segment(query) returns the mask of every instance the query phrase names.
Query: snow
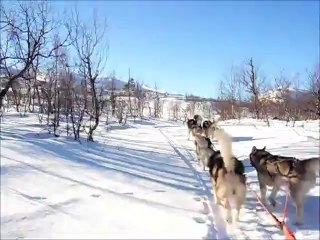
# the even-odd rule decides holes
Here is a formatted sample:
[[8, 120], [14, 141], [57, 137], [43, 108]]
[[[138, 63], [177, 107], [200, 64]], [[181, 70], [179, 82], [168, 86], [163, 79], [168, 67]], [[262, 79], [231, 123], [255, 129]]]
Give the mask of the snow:
[[157, 93], [165, 94], [166, 92], [163, 90], [156, 89], [148, 86], [148, 85], [143, 84], [142, 87], [143, 89], [149, 91]]
[[[125, 127], [112, 123], [107, 132], [105, 126], [101, 126], [95, 136], [96, 143], [78, 143], [63, 134], [58, 138], [49, 135], [38, 122], [36, 115], [30, 114], [22, 118], [15, 112], [5, 112], [1, 124], [1, 238], [26, 238], [119, 239], [130, 238], [151, 239], [199, 239], [204, 237], [212, 239], [284, 239], [283, 233], [275, 227], [273, 220], [260, 206], [253, 192], [248, 191], [245, 205], [241, 211], [238, 226], [230, 226], [224, 223], [222, 210], [212, 202], [212, 191], [209, 176], [195, 160], [193, 142], [187, 140], [187, 127], [174, 122], [153, 119], [132, 121]], [[248, 156], [253, 146], [261, 147], [266, 146], [272, 153], [301, 158], [319, 156], [319, 121], [296, 122], [295, 127], [287, 126], [282, 121], [271, 121], [271, 127], [267, 127], [265, 122], [249, 119], [238, 121], [231, 120], [219, 123], [233, 138], [233, 152], [246, 165], [246, 172], [251, 188], [258, 191], [256, 172], [249, 165]], [[298, 239], [319, 239], [319, 178], [317, 184], [309, 193], [306, 201], [304, 225], [298, 227], [293, 225], [296, 210], [289, 199], [287, 223]], [[281, 219], [285, 196], [284, 192], [280, 192], [277, 198], [278, 205], [271, 211]]]

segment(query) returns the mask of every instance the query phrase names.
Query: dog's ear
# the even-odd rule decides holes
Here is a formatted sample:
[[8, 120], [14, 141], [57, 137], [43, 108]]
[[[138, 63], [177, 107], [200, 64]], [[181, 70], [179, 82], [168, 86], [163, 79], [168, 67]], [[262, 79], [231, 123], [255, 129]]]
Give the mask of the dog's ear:
[[266, 150], [266, 146], [263, 146], [265, 147], [261, 150], [265, 151]]
[[254, 146], [253, 145], [252, 152], [256, 152], [257, 150], [256, 146]]

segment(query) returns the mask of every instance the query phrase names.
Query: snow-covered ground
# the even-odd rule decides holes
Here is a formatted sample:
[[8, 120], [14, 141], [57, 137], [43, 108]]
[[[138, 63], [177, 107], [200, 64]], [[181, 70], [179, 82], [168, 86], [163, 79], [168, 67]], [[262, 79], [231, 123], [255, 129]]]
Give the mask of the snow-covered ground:
[[[107, 133], [103, 126], [95, 136], [96, 143], [80, 143], [62, 135], [59, 139], [47, 134], [39, 124], [36, 115], [30, 114], [26, 117], [20, 118], [18, 114], [5, 113], [1, 126], [1, 239], [12, 238], [72, 238], [76, 239], [101, 238], [132, 238], [209, 239], [284, 239], [283, 233], [275, 227], [273, 220], [261, 207], [252, 192], [248, 191], [246, 203], [241, 212], [239, 226], [232, 227], [225, 224], [221, 209], [212, 203], [211, 185], [208, 173], [203, 171], [195, 160], [192, 141], [187, 141], [187, 132], [186, 127], [173, 122], [157, 120], [139, 120], [125, 128], [115, 125]], [[270, 128], [263, 122], [247, 119], [240, 121], [221, 122], [221, 126], [232, 135], [234, 154], [245, 163], [248, 181], [253, 189], [258, 190], [258, 186], [255, 171], [249, 166], [248, 159], [252, 146], [265, 147], [272, 153], [305, 158], [319, 155], [319, 122], [297, 122], [295, 127], [286, 127], [284, 122], [272, 121]], [[298, 227], [294, 225], [295, 209], [289, 200], [287, 222], [298, 239], [319, 239], [319, 178], [316, 185], [310, 192], [305, 205], [305, 224]], [[281, 218], [285, 195], [281, 191], [277, 199], [279, 204], [271, 210]]]

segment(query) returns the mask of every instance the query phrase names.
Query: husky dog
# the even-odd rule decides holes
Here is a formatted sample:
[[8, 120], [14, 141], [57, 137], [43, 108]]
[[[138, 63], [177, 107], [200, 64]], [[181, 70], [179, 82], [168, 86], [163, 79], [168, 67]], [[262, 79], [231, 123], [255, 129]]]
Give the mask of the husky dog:
[[[232, 145], [230, 137], [223, 129], [216, 129], [214, 136], [217, 140], [221, 151], [215, 151], [213, 155], [209, 158], [208, 165], [209, 171], [211, 178], [216, 204], [223, 204], [226, 211], [226, 219], [228, 222], [232, 220], [234, 222], [238, 221], [241, 207], [244, 203], [246, 196], [246, 178], [244, 174], [244, 167], [241, 161], [234, 157], [232, 153]], [[232, 215], [232, 209], [236, 209], [236, 216]]]
[[202, 127], [197, 125], [193, 125], [192, 128], [191, 132], [192, 132], [193, 137], [198, 136], [202, 136], [204, 131], [203, 132], [203, 128]]
[[202, 126], [202, 117], [199, 115], [194, 115], [193, 119], [195, 120], [197, 125], [200, 126]]
[[190, 134], [192, 131], [192, 129], [196, 126], [198, 126], [202, 128], [202, 124], [201, 126], [202, 121], [202, 117], [199, 115], [193, 115], [195, 116], [191, 119], [188, 119], [187, 123], [188, 131], [188, 140], [190, 140]]
[[197, 135], [195, 137], [195, 142], [196, 150], [198, 161], [202, 163], [203, 169], [204, 171], [207, 164], [210, 157], [214, 152], [214, 151], [212, 148], [212, 143], [210, 139], [209, 138]]
[[190, 135], [194, 126], [196, 126], [197, 122], [196, 124], [196, 120], [192, 119], [188, 119], [187, 123], [188, 131], [188, 140], [190, 140]]
[[206, 146], [208, 145], [207, 141], [204, 140], [202, 134], [203, 134], [203, 130], [201, 126], [195, 125], [193, 127], [192, 125], [192, 130], [191, 130], [193, 138], [194, 138], [194, 143], [196, 151], [197, 157], [198, 155], [198, 143], [202, 146]]
[[218, 121], [212, 120], [214, 121], [209, 121], [209, 124], [206, 124], [206, 126], [202, 128], [205, 128], [205, 135], [210, 138], [213, 139], [214, 137], [214, 131], [219, 128], [218, 125]]
[[209, 130], [210, 126], [214, 123], [209, 120], [205, 120], [204, 122], [203, 120], [202, 127], [204, 131], [204, 134], [208, 139], [209, 135]]
[[296, 207], [296, 219], [295, 224], [300, 225], [303, 221], [304, 203], [305, 197], [311, 188], [315, 186], [316, 182], [316, 177], [319, 173], [319, 169], [320, 157], [311, 158], [303, 160], [299, 160], [293, 157], [289, 157], [274, 155], [266, 151], [266, 147], [259, 149], [254, 146], [249, 156], [251, 165], [256, 169], [258, 178], [262, 201], [265, 201], [267, 186], [272, 186], [273, 188], [271, 193], [268, 199], [274, 207], [276, 204], [275, 197], [281, 186], [284, 182], [282, 180], [287, 180], [291, 197]]

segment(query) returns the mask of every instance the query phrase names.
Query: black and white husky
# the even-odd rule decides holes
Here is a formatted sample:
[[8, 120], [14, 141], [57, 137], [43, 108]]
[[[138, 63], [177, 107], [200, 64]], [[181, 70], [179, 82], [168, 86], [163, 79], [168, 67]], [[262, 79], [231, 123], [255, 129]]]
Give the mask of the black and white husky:
[[193, 115], [195, 116], [191, 119], [188, 119], [187, 123], [188, 131], [188, 140], [190, 140], [190, 135], [192, 131], [195, 127], [200, 127], [202, 130], [202, 117], [199, 115]]

